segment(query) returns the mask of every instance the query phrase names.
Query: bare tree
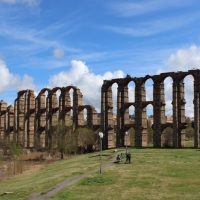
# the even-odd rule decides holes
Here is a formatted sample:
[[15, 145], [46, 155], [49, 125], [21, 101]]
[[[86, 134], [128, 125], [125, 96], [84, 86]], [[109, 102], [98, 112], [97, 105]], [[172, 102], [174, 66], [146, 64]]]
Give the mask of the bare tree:
[[76, 151], [77, 145], [77, 141], [76, 136], [73, 132], [71, 127], [67, 127], [63, 122], [58, 122], [60, 123], [50, 126], [48, 133], [49, 140], [48, 145], [49, 152], [50, 151], [56, 151], [60, 152], [60, 156], [62, 160], [63, 159], [65, 153], [69, 153], [72, 151]]

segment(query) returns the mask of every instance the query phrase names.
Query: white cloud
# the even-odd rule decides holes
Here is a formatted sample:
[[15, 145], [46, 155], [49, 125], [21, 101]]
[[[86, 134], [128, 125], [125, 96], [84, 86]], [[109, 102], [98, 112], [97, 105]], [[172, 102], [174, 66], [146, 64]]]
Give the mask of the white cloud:
[[195, 45], [193, 45], [188, 48], [183, 49], [179, 49], [175, 54], [170, 55], [169, 60], [168, 58], [167, 64], [170, 68], [170, 70], [177, 71], [186, 71], [195, 68], [200, 69], [200, 48]]
[[27, 75], [25, 75], [22, 77], [19, 76], [15, 74], [10, 73], [9, 70], [4, 62], [5, 61], [0, 60], [0, 72], [1, 76], [0, 83], [0, 93], [1, 93], [9, 89], [16, 89], [17, 91], [27, 89], [31, 89], [36, 90], [36, 87], [33, 82], [33, 78]]
[[15, 80], [12, 82], [15, 83], [11, 85], [15, 85], [15, 86], [18, 91], [22, 90], [31, 89], [35, 91], [37, 91], [37, 87], [35, 86], [33, 82], [33, 78], [25, 74], [23, 77], [15, 76]]
[[123, 78], [124, 74], [121, 70], [113, 72], [107, 72], [103, 75], [96, 75], [90, 71], [88, 67], [84, 62], [75, 60], [71, 60], [71, 68], [67, 71], [63, 71], [50, 77], [49, 81], [50, 87], [54, 87], [61, 86], [59, 87], [68, 86], [72, 84], [78, 87], [81, 91], [83, 95], [84, 104], [86, 105], [90, 105], [94, 106], [97, 110], [98, 112], [100, 111], [101, 101], [101, 89], [103, 82], [103, 80], [107, 80], [117, 78]]
[[63, 57], [65, 52], [64, 53], [64, 49], [60, 48], [55, 48], [53, 54], [55, 58], [62, 58]]
[[[199, 47], [195, 45], [192, 45], [187, 48], [183, 48], [179, 49], [173, 54], [170, 55], [166, 63], [166, 65], [164, 69], [159, 69], [157, 70], [157, 74], [163, 73], [164, 72], [168, 72], [187, 71], [193, 69], [200, 69], [200, 47]], [[190, 117], [194, 116], [194, 107], [193, 103], [194, 95], [194, 82], [193, 84], [194, 78], [190, 75], [184, 78], [184, 90], [185, 94], [184, 97], [186, 101], [185, 108], [185, 115]], [[172, 115], [172, 111], [171, 113], [172, 107], [171, 103], [172, 101], [172, 80], [167, 80], [166, 78], [165, 83], [165, 87], [166, 107], [166, 112], [168, 115]]]
[[4, 91], [9, 88], [10, 83], [12, 79], [13, 75], [11, 74], [10, 73], [4, 62], [1, 60], [0, 61], [0, 72], [1, 76], [0, 83], [0, 93]]

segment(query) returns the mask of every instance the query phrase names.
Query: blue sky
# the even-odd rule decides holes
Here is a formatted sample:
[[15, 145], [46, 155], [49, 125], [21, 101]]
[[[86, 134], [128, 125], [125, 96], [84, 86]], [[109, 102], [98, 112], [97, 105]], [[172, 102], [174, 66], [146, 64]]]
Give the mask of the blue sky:
[[[173, 1], [165, 0], [137, 0], [133, 1], [123, 0], [61, 0], [57, 1], [53, 0], [0, 0], [0, 86], [0, 98], [12, 105], [17, 95], [17, 91], [24, 89], [33, 89], [36, 95], [42, 88], [47, 87], [65, 86], [73, 84], [80, 88], [84, 96], [84, 103], [94, 105], [98, 110], [100, 107], [100, 91], [103, 80], [108, 79], [125, 77], [127, 73], [134, 77], [142, 77], [148, 74], [156, 75], [155, 74], [167, 71], [186, 71], [193, 68], [200, 68], [200, 15], [199, 11], [200, 5], [200, 1], [196, 0], [177, 0]], [[191, 77], [185, 80], [188, 84], [186, 92], [187, 98], [191, 101], [187, 106], [188, 112], [191, 116], [192, 105], [191, 88]], [[170, 98], [171, 92], [169, 92], [166, 98], [167, 103], [166, 109], [170, 110]], [[171, 84], [170, 81], [166, 81], [166, 93]], [[147, 88], [153, 83], [147, 83]]]

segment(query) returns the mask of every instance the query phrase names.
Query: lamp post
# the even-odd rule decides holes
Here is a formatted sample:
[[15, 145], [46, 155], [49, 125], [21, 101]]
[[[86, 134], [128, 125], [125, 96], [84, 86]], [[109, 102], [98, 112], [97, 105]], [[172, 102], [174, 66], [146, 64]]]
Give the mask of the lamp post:
[[128, 132], [125, 132], [125, 136], [126, 142], [125, 140], [126, 144], [126, 155], [127, 153], [127, 140]]
[[101, 132], [99, 132], [100, 140], [100, 173], [102, 173], [102, 145], [103, 133]]

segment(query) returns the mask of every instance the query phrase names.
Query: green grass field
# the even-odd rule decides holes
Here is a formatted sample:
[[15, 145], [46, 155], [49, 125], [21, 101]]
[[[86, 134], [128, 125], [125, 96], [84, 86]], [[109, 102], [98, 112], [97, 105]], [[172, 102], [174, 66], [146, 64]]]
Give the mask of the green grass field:
[[[125, 155], [123, 155], [123, 162], [119, 164], [114, 164], [104, 169], [101, 175], [99, 172], [94, 173], [75, 184], [67, 188], [52, 198], [53, 199], [68, 199], [73, 200], [84, 199], [94, 199], [98, 200], [103, 199], [110, 200], [116, 199], [129, 200], [136, 199], [140, 200], [145, 199], [172, 199], [176, 200], [181, 199], [190, 200], [195, 199], [199, 199], [200, 193], [199, 184], [200, 186], [200, 149], [191, 148], [173, 149], [166, 149], [162, 148], [158, 149], [152, 148], [144, 148], [138, 149], [129, 147], [128, 149], [132, 154], [131, 164], [124, 164], [125, 159]], [[18, 176], [0, 181], [0, 199], [24, 199], [34, 192], [41, 191], [56, 184], [79, 174], [84, 173], [94, 168], [99, 167], [99, 157], [92, 157], [93, 155], [97, 155], [99, 153], [92, 153], [61, 160], [43, 168], [39, 171], [27, 176]], [[102, 156], [103, 162], [104, 162], [114, 156], [113, 150], [107, 150], [102, 153], [107, 156]], [[13, 194], [5, 195], [1, 195], [6, 191], [13, 191]], [[118, 149], [122, 151], [126, 149]]]
[[102, 174], [97, 173], [93, 174], [74, 185], [67, 188], [52, 199], [98, 199], [96, 200], [105, 199], [109, 200], [116, 199], [122, 199], [126, 200], [139, 199], [137, 200], [148, 199], [150, 200], [155, 199], [184, 199], [186, 200], [199, 199], [200, 193], [199, 185], [200, 183], [200, 174], [199, 170], [200, 164], [200, 150], [191, 148], [177, 149], [157, 149], [149, 148], [145, 149], [131, 149], [130, 151], [132, 155], [132, 164], [116, 164], [104, 170]]

